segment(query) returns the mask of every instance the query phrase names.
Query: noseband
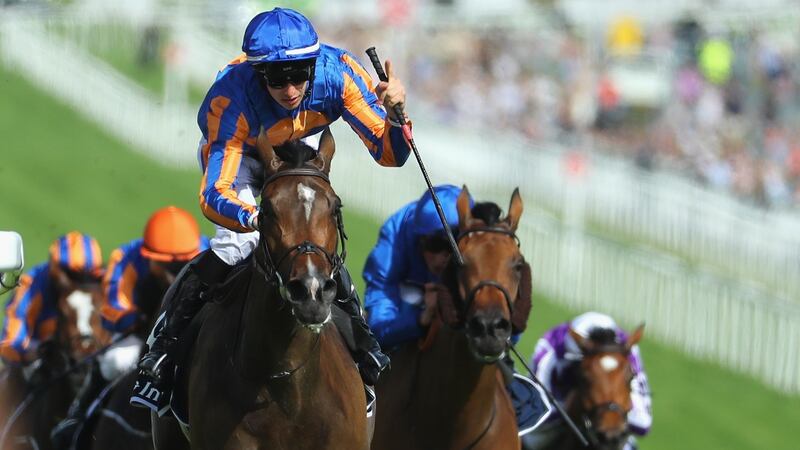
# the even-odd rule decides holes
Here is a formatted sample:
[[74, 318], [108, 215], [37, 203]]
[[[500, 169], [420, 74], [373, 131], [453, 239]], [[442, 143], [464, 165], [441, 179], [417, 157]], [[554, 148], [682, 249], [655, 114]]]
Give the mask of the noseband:
[[[502, 293], [507, 305], [510, 317], [514, 310], [510, 295], [507, 289], [501, 284], [495, 280], [488, 279], [480, 281], [468, 291], [464, 304], [461, 311], [461, 317], [465, 318], [478, 292], [485, 287], [492, 287], [498, 290]], [[464, 231], [458, 235], [455, 242], [459, 242], [465, 237], [471, 234], [480, 232], [495, 233], [503, 234], [509, 236], [514, 239], [518, 248], [520, 244], [519, 240], [515, 233], [506, 229], [498, 227], [481, 227]]]
[[[313, 242], [305, 240], [291, 247], [274, 262], [271, 252], [266, 241], [263, 236], [259, 236], [259, 246], [262, 251], [256, 253], [255, 258], [257, 265], [267, 276], [268, 281], [275, 284], [284, 300], [286, 296], [283, 278], [279, 271], [282, 264], [288, 259], [291, 265], [298, 256], [309, 254], [321, 254], [332, 266], [331, 277], [335, 277], [344, 263], [346, 255], [345, 242], [347, 238], [344, 229], [341, 208], [337, 207], [333, 214], [337, 226], [338, 237], [335, 251], [331, 253], [321, 246]], [[325, 173], [315, 168], [305, 167], [279, 171], [269, 177], [264, 184], [264, 188], [273, 182], [281, 178], [290, 176], [301, 177], [314, 177], [322, 179], [330, 186], [330, 179]], [[341, 242], [341, 252], [337, 251]]]

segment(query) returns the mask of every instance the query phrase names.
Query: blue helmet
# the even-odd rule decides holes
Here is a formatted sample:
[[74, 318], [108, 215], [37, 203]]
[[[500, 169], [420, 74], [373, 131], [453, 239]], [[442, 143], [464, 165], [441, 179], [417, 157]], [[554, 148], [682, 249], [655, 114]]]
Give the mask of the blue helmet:
[[[430, 191], [426, 191], [422, 197], [418, 200], [414, 213], [413, 220], [414, 232], [417, 236], [430, 235], [443, 232], [443, 227], [431, 195]], [[462, 189], [453, 185], [438, 185], [433, 188], [439, 199], [448, 224], [452, 228], [457, 228], [459, 222], [459, 218], [457, 210], [457, 201]], [[474, 205], [474, 200], [470, 197], [470, 208]]]
[[285, 62], [314, 59], [320, 55], [320, 45], [317, 33], [309, 20], [297, 11], [281, 8], [275, 8], [270, 11], [260, 13], [251, 20], [246, 29], [243, 40], [242, 49], [251, 63], [262, 63]]

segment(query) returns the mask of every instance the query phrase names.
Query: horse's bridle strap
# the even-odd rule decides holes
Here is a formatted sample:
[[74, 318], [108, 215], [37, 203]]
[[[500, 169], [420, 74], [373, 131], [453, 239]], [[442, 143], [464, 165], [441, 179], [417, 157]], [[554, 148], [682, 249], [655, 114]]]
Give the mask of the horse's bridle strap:
[[279, 171], [270, 176], [264, 183], [264, 187], [265, 187], [279, 178], [290, 176], [310, 176], [320, 178], [329, 184], [330, 184], [330, 179], [325, 173], [317, 169], [308, 167], [298, 168]]

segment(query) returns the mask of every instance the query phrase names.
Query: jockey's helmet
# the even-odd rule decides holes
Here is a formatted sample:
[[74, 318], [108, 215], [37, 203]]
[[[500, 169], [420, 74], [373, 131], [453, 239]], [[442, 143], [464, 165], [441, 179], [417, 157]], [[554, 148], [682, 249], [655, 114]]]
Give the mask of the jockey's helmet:
[[[443, 233], [444, 230], [430, 191], [426, 191], [418, 201], [414, 213], [413, 219], [414, 233], [418, 236], [429, 236]], [[433, 188], [440, 202], [449, 227], [452, 229], [457, 229], [459, 222], [459, 218], [457, 208], [457, 199], [461, 192], [461, 188], [451, 185], [438, 185]], [[470, 208], [475, 203], [470, 196]]]
[[255, 70], [261, 75], [269, 86], [279, 89], [289, 83], [298, 83], [313, 80], [316, 60], [320, 53], [320, 45], [318, 36], [312, 24], [305, 16], [294, 10], [282, 8], [274, 8], [273, 10], [260, 13], [249, 22], [244, 35], [242, 49]]
[[93, 279], [97, 279], [102, 275], [103, 265], [101, 250], [99, 243], [93, 237], [77, 231], [71, 231], [55, 240], [51, 245], [49, 251], [49, 258], [50, 264], [57, 266], [65, 272], [67, 276], [75, 281], [87, 281]]
[[[574, 318], [570, 323], [569, 328], [577, 334], [585, 339], [589, 338], [592, 331], [597, 329], [617, 331], [617, 325], [613, 318], [605, 314], [591, 311], [582, 314]], [[581, 352], [577, 345], [571, 337], [568, 337], [565, 342], [568, 352], [575, 354], [580, 354]]]
[[173, 206], [168, 206], [158, 210], [151, 215], [145, 227], [143, 244], [141, 248], [141, 254], [150, 260], [162, 262], [188, 261], [200, 252], [200, 232], [198, 223], [191, 214], [180, 208]]

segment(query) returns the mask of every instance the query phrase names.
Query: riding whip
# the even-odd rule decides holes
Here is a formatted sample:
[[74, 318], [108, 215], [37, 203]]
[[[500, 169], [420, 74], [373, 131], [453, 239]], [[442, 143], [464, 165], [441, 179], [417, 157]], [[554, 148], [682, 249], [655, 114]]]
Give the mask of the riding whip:
[[530, 375], [532, 380], [543, 390], [547, 396], [549, 401], [553, 405], [575, 435], [585, 447], [589, 446], [588, 440], [586, 439], [578, 428], [568, 415], [563, 409], [546, 386], [539, 380], [516, 349], [513, 344], [509, 343], [509, 347], [517, 357], [521, 363], [527, 370]]
[[[402, 104], [395, 104], [392, 108], [402, 128], [403, 134], [409, 143], [420, 168], [428, 188], [447, 237], [452, 251], [458, 265], [463, 267], [464, 261], [448, 224], [440, 202], [434, 190], [431, 182], [412, 135], [411, 128], [405, 121], [405, 117]], [[365, 51], [371, 61], [380, 80], [384, 82], [388, 82], [388, 77], [384, 70], [378, 57], [375, 47], [370, 47]]]

